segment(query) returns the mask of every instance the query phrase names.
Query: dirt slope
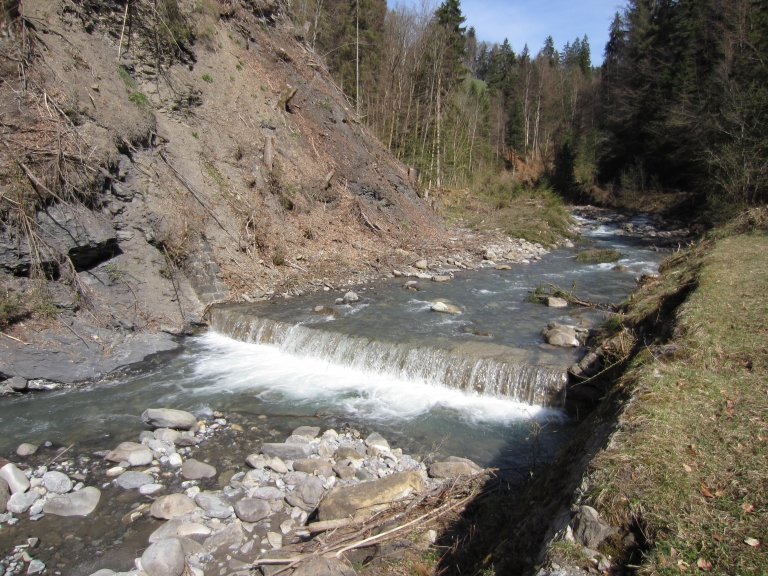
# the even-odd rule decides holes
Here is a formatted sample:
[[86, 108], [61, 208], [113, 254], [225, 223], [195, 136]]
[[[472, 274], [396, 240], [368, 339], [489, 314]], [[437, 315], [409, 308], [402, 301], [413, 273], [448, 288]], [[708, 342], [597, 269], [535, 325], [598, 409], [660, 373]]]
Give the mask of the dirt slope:
[[[301, 35], [275, 5], [248, 1], [132, 2], [83, 0], [51, 2], [30, 0], [17, 4], [18, 15], [6, 15], [1, 40], [0, 118], [3, 143], [0, 147], [0, 288], [10, 310], [4, 332], [0, 348], [4, 374], [65, 381], [87, 378], [113, 368], [97, 362], [128, 348], [135, 357], [175, 346], [162, 333], [180, 334], [199, 322], [207, 303], [228, 299], [250, 300], [273, 294], [296, 294], [347, 278], [377, 275], [387, 265], [415, 258], [407, 249], [426, 253], [445, 242], [445, 228], [408, 184], [407, 168], [393, 159], [358, 120], [316, 56], [303, 45]], [[53, 351], [72, 358], [78, 368], [67, 371], [45, 365]], [[18, 341], [41, 344], [29, 348]]]

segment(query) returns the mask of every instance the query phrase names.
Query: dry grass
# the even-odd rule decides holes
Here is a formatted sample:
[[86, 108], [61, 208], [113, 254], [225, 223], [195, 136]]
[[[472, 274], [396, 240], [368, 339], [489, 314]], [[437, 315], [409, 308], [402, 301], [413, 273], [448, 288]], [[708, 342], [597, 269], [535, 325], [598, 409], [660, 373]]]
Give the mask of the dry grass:
[[579, 253], [576, 257], [576, 260], [580, 262], [603, 263], [618, 261], [622, 255], [619, 251], [611, 249], [590, 249]]
[[669, 264], [659, 285], [642, 290], [629, 310], [630, 320], [642, 325], [654, 312], [653, 300], [680, 291], [687, 294], [692, 282], [698, 285], [676, 314], [678, 321], [673, 331], [684, 352], [667, 361], [644, 354], [646, 361], [637, 367], [637, 399], [625, 415], [622, 429], [608, 449], [595, 458], [589, 502], [617, 524], [637, 522], [651, 547], [643, 567], [646, 573], [675, 574], [685, 571], [730, 574], [765, 574], [768, 570], [768, 521], [766, 491], [768, 464], [766, 457], [768, 402], [768, 265], [765, 254], [768, 249], [768, 235], [760, 232], [722, 238], [689, 258]]
[[478, 176], [474, 185], [470, 189], [456, 190], [442, 190], [438, 198], [439, 209], [450, 223], [459, 226], [489, 230], [499, 229], [512, 236], [524, 238], [532, 242], [552, 244], [568, 234], [570, 219], [560, 198], [547, 188], [534, 188], [523, 186], [513, 180], [510, 173], [502, 172]]

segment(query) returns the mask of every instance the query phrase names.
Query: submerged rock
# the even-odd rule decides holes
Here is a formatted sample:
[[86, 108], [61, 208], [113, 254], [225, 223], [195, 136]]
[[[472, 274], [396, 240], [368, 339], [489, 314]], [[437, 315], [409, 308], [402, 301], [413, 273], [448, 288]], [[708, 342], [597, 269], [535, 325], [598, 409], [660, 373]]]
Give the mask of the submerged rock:
[[40, 499], [41, 494], [34, 489], [28, 492], [17, 492], [10, 497], [7, 502], [7, 511], [14, 514], [21, 514], [29, 510], [36, 500]]
[[6, 507], [8, 499], [10, 498], [11, 492], [7, 482], [4, 479], [0, 478], [0, 514], [6, 511]]
[[85, 487], [78, 491], [56, 497], [47, 501], [43, 508], [43, 513], [63, 516], [86, 516], [92, 512], [99, 503], [101, 494], [100, 490], [94, 487]]
[[156, 518], [169, 520], [186, 514], [198, 508], [195, 502], [190, 498], [183, 494], [171, 494], [157, 498], [150, 508], [150, 515]]
[[205, 463], [192, 459], [188, 459], [182, 464], [181, 471], [182, 475], [185, 479], [194, 480], [215, 477], [217, 472], [215, 467]]
[[21, 457], [26, 457], [34, 454], [37, 450], [38, 446], [31, 444], [27, 443], [23, 443], [19, 445], [16, 451], [16, 454]]
[[160, 409], [147, 409], [142, 413], [141, 418], [148, 425], [158, 428], [165, 428], [185, 430], [196, 430], [198, 426], [197, 420], [195, 416], [188, 412], [179, 410], [162, 408]]
[[139, 488], [143, 486], [151, 484], [154, 482], [154, 478], [148, 474], [144, 473], [128, 471], [118, 476], [115, 482], [119, 487], [126, 490]]

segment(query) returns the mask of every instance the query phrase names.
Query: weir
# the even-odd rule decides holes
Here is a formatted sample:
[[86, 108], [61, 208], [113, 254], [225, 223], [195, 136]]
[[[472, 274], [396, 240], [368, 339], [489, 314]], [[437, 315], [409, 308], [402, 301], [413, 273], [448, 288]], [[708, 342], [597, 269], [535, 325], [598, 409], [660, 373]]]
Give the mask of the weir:
[[242, 342], [277, 346], [281, 351], [294, 356], [315, 358], [362, 371], [383, 374], [398, 379], [457, 389], [470, 393], [504, 397], [522, 403], [558, 408], [564, 404], [567, 379], [567, 366], [540, 352], [491, 343], [469, 342], [458, 342], [447, 348], [383, 340], [343, 333], [300, 323], [291, 323], [255, 315], [252, 308], [247, 306], [224, 306], [213, 308], [210, 312], [211, 325], [216, 332]]

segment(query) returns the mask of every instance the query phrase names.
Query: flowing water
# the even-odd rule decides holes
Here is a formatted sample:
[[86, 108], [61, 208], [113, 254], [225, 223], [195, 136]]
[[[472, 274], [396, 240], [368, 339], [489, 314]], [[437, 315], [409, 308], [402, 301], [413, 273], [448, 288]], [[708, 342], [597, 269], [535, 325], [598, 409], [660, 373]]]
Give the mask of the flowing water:
[[[529, 469], [533, 461], [546, 460], [566, 437], [573, 424], [560, 412], [566, 368], [580, 356], [577, 349], [556, 349], [543, 343], [538, 332], [551, 320], [590, 327], [601, 320], [599, 312], [583, 309], [553, 309], [524, 301], [529, 290], [542, 283], [555, 283], [594, 301], [621, 301], [634, 287], [637, 275], [655, 270], [661, 254], [645, 248], [642, 243], [613, 235], [614, 226], [587, 224], [584, 236], [598, 247], [620, 249], [625, 272], [613, 270], [615, 264], [585, 264], [574, 261], [575, 250], [557, 250], [531, 265], [515, 265], [508, 272], [491, 269], [458, 273], [449, 283], [418, 281], [419, 291], [403, 290], [404, 278], [359, 289], [360, 301], [351, 305], [332, 305], [337, 291], [300, 298], [215, 309], [211, 331], [185, 340], [183, 349], [149, 371], [79, 388], [0, 399], [0, 453], [8, 453], [20, 443], [52, 441], [57, 445], [80, 443], [93, 448], [110, 448], [123, 439], [134, 440], [142, 427], [138, 417], [146, 407], [163, 406], [189, 410], [200, 415], [216, 410], [240, 414], [245, 422], [260, 422], [281, 433], [305, 423], [337, 428], [346, 423], [364, 432], [375, 430], [408, 453], [423, 454], [437, 449], [444, 455], [468, 456], [479, 463], [517, 471]], [[461, 308], [458, 315], [430, 312], [431, 300], [447, 300]], [[334, 306], [335, 314], [312, 314], [317, 304]]]

